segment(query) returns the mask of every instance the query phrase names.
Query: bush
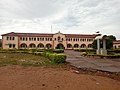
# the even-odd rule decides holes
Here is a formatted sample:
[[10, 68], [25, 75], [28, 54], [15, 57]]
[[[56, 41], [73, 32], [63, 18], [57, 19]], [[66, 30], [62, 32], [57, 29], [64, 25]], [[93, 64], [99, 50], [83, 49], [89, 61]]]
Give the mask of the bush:
[[53, 62], [58, 64], [61, 63], [65, 63], [66, 57], [66, 55], [64, 54], [60, 54], [47, 52], [42, 52], [41, 55], [49, 59]]
[[37, 49], [31, 49], [29, 50], [33, 53], [37, 52]]
[[57, 54], [53, 53], [55, 54], [50, 54], [49, 57], [49, 59], [55, 63], [59, 64], [60, 63], [65, 63], [66, 57], [66, 55], [64, 54]]
[[43, 52], [36, 52], [33, 54], [43, 56]]
[[120, 49], [113, 49], [111, 50], [106, 50], [109, 52], [120, 53]]
[[53, 52], [56, 53], [64, 53], [64, 49], [54, 49]]
[[94, 49], [74, 49], [75, 51], [84, 52], [96, 52], [96, 50]]
[[98, 56], [101, 58], [111, 58], [109, 59], [116, 58], [120, 58], [120, 54], [116, 54], [118, 55], [95, 55]]
[[43, 51], [48, 52], [53, 52], [53, 49], [46, 49]]
[[44, 52], [46, 50], [44, 49], [37, 49], [37, 52]]
[[81, 52], [83, 53], [80, 55], [85, 56], [89, 53], [85, 52]]

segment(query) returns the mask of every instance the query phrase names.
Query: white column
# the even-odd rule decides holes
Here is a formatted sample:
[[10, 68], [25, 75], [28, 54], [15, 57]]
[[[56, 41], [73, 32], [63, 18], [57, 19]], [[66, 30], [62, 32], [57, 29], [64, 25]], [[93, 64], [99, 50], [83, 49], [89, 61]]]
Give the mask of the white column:
[[100, 54], [100, 39], [97, 39], [97, 54]]
[[107, 55], [106, 44], [106, 39], [103, 39], [103, 47], [102, 54]]
[[100, 39], [97, 39], [97, 48], [99, 51], [100, 47]]
[[106, 41], [107, 40], [103, 39], [103, 49], [106, 50]]

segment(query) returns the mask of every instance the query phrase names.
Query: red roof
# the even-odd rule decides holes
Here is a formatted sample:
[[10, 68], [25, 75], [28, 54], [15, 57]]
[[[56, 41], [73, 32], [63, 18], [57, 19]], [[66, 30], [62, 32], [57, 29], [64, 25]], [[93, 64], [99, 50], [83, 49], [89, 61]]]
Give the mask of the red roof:
[[94, 38], [98, 35], [94, 34], [90, 35], [92, 34], [66, 34], [67, 39], [68, 38], [73, 38], [71, 37], [78, 38]]
[[120, 44], [120, 40], [115, 40], [117, 41], [113, 41], [114, 44]]
[[53, 35], [54, 34], [41, 33], [16, 33], [12, 32], [10, 33], [4, 34], [1, 36], [15, 36], [28, 37], [33, 37], [31, 36], [38, 37], [38, 36], [45, 37], [52, 37]]
[[[1, 35], [4, 36], [14, 36], [27, 37], [53, 37], [54, 34], [46, 33], [19, 33], [11, 32], [9, 33]], [[74, 38], [72, 37], [77, 38], [94, 38], [98, 35], [94, 34], [62, 34], [64, 35], [68, 38]]]

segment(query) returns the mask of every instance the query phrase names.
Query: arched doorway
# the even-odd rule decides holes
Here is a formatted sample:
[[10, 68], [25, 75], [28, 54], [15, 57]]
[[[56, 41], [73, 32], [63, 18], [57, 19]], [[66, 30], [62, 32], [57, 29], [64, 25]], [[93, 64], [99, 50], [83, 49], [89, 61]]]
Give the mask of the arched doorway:
[[88, 48], [92, 48], [92, 44], [88, 44]]
[[27, 44], [23, 43], [20, 45], [20, 48], [27, 48]]
[[79, 48], [79, 45], [78, 44], [74, 44], [74, 48]]
[[83, 44], [79, 47], [84, 48], [86, 48], [86, 46], [87, 45]]
[[37, 47], [40, 48], [44, 48], [44, 45], [41, 43], [39, 43]]
[[47, 45], [46, 43], [46, 48], [49, 49], [53, 48], [52, 47], [52, 46], [49, 42]]
[[29, 48], [36, 48], [36, 45], [33, 43], [32, 42], [29, 46]]
[[56, 49], [65, 49], [64, 45], [60, 43], [60, 44], [57, 45]]
[[72, 45], [70, 43], [68, 44], [67, 45], [67, 49], [72, 49]]

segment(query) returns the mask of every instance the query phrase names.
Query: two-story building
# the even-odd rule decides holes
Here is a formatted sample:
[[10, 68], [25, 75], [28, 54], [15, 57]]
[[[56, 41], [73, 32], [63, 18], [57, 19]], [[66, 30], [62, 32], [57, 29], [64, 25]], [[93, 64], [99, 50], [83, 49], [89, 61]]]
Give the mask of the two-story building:
[[3, 34], [2, 37], [2, 45], [3, 49], [5, 49], [14, 48], [19, 49], [24, 48], [22, 49], [29, 48], [27, 49], [36, 48], [40, 49], [49, 48], [53, 48], [51, 49], [60, 48], [68, 49], [79, 48], [92, 48], [92, 43], [97, 35], [95, 34], [64, 34], [60, 32], [54, 34], [46, 33], [21, 33], [9, 32], [11, 33]]
[[119, 48], [120, 48], [120, 40], [115, 40], [117, 41], [113, 41], [113, 48], [116, 48], [114, 49]]

